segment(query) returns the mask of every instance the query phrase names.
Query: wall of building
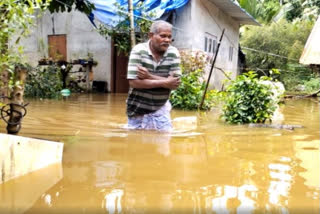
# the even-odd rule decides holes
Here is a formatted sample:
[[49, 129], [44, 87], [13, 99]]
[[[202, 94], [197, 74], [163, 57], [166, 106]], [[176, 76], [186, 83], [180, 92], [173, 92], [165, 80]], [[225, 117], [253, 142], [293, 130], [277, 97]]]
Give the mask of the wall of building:
[[48, 56], [48, 35], [53, 35], [66, 34], [67, 40], [67, 62], [73, 62], [71, 60], [87, 58], [89, 53], [93, 56], [94, 60], [98, 62], [97, 66], [93, 68], [94, 80], [99, 81], [107, 81], [109, 89], [110, 91], [111, 69], [111, 40], [103, 38], [96, 30], [89, 20], [86, 15], [77, 11], [68, 12], [50, 14], [49, 12], [45, 13], [41, 18], [37, 19], [36, 28], [31, 30], [31, 35], [27, 38], [22, 40], [21, 43], [25, 48], [25, 55], [27, 60], [31, 65], [35, 66], [38, 64], [38, 60]]
[[[176, 26], [177, 27], [185, 30], [177, 40], [179, 40], [177, 47], [180, 48], [187, 48], [196, 51], [204, 51], [205, 37], [206, 34], [216, 37], [218, 42], [223, 29], [225, 29], [225, 33], [221, 44], [217, 60], [215, 66], [221, 68], [226, 72], [231, 73], [232, 78], [235, 78], [237, 74], [238, 52], [239, 36], [239, 30], [240, 24], [222, 11], [209, 0], [191, 0], [187, 6], [178, 11], [182, 15], [177, 19]], [[226, 76], [219, 70], [215, 69], [211, 78], [211, 86], [218, 89], [222, 89], [223, 80]], [[233, 48], [232, 55], [232, 60], [229, 60], [229, 50], [231, 46]]]
[[193, 37], [192, 30], [193, 26], [190, 24], [192, 20], [191, 19], [191, 1], [189, 1], [189, 3], [183, 7], [176, 10], [176, 18], [173, 24], [174, 25], [173, 32], [173, 38], [174, 40], [173, 45], [179, 49], [192, 49]]
[[[67, 62], [76, 59], [88, 57], [88, 53], [91, 53], [99, 65], [93, 68], [95, 81], [108, 81], [108, 91], [110, 91], [111, 73], [111, 39], [107, 40], [98, 34], [86, 15], [73, 10], [71, 13], [59, 13], [51, 14], [47, 12], [36, 23], [37, 28], [34, 28], [30, 37], [21, 41], [25, 49], [25, 54], [29, 63], [35, 66], [40, 58], [48, 57], [48, 35], [59, 34], [66, 34], [67, 38]], [[231, 73], [234, 79], [237, 73], [239, 34], [239, 23], [227, 15], [214, 5], [211, 0], [192, 0], [185, 6], [177, 10], [173, 33], [174, 42], [173, 45], [182, 50], [187, 49], [196, 51], [199, 50], [204, 51], [205, 35], [209, 34], [216, 37], [219, 40], [223, 28], [225, 28], [225, 35], [222, 42], [216, 63], [216, 67], [222, 68], [225, 71]], [[211, 81], [211, 85], [218, 89], [222, 89], [222, 83], [225, 77], [221, 71], [215, 69]], [[232, 60], [229, 59], [229, 50], [231, 46], [233, 49]]]

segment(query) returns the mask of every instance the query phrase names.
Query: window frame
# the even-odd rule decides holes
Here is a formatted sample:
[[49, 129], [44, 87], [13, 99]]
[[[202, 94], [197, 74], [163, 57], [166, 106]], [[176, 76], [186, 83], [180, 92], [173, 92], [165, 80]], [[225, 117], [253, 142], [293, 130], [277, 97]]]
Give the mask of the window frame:
[[207, 32], [205, 32], [204, 39], [204, 52], [208, 54], [215, 54], [217, 47], [217, 36], [214, 35]]

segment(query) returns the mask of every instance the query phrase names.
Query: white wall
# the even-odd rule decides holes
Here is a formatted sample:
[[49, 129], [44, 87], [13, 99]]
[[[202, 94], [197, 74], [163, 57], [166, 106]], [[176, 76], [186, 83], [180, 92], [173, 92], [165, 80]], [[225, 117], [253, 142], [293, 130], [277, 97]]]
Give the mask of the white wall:
[[[221, 68], [227, 72], [232, 72], [232, 78], [235, 78], [237, 71], [238, 55], [239, 33], [240, 24], [227, 15], [217, 7], [209, 0], [191, 0], [188, 5], [179, 11], [178, 18], [176, 24], [176, 28], [182, 28], [186, 31], [177, 38], [181, 41], [173, 43], [179, 48], [187, 48], [195, 51], [200, 50], [204, 51], [204, 43], [205, 33], [209, 33], [217, 37], [219, 41], [222, 31], [225, 27], [225, 33], [220, 48], [215, 66]], [[225, 77], [221, 71], [215, 69], [211, 78], [211, 85], [220, 90], [222, 86], [222, 81]], [[229, 47], [233, 46], [233, 54], [232, 61], [229, 61]]]
[[[98, 62], [97, 66], [93, 68], [94, 80], [99, 81], [108, 81], [108, 87], [110, 87], [111, 73], [111, 39], [106, 40], [98, 33], [90, 22], [86, 15], [77, 11], [68, 12], [51, 14], [47, 11], [41, 18], [37, 19], [36, 26], [33, 30], [31, 35], [27, 39], [23, 39], [21, 44], [25, 47], [25, 53], [27, 60], [31, 65], [36, 66], [39, 59], [45, 56], [48, 56], [48, 35], [53, 35], [53, 30], [55, 34], [66, 34], [67, 38], [67, 61], [70, 62], [75, 59], [88, 58], [88, 53], [92, 53], [94, 60]], [[45, 43], [45, 46], [41, 45]]]
[[189, 1], [189, 3], [183, 7], [179, 9], [177, 9], [176, 14], [177, 12], [176, 19], [174, 24], [173, 33], [173, 38], [174, 40], [173, 45], [179, 49], [192, 49], [192, 43], [193, 39], [192, 28], [193, 26], [190, 24], [192, 20], [191, 19], [191, 1]]
[[[108, 82], [108, 89], [110, 92], [111, 68], [111, 39], [107, 40], [98, 34], [90, 22], [86, 15], [76, 11], [69, 13], [59, 13], [51, 14], [48, 12], [41, 18], [37, 20], [36, 27], [31, 36], [27, 39], [22, 41], [29, 62], [33, 65], [37, 65], [38, 60], [44, 55], [48, 56], [48, 35], [53, 35], [53, 27], [56, 34], [67, 34], [67, 61], [80, 58], [86, 58], [89, 52], [93, 54], [94, 59], [98, 62], [98, 66], [93, 68], [94, 74], [94, 80]], [[239, 35], [239, 23], [224, 13], [209, 0], [191, 0], [187, 5], [182, 8], [177, 10], [177, 17], [173, 34], [175, 41], [173, 45], [181, 49], [200, 50], [204, 51], [204, 38], [206, 32], [216, 36], [219, 40], [223, 28], [225, 28], [225, 35], [222, 42], [216, 63], [216, 67], [221, 68], [227, 72], [232, 72], [232, 78], [236, 76], [237, 70]], [[225, 77], [220, 70], [215, 70], [211, 79], [211, 85], [218, 89], [221, 89], [222, 81]], [[233, 46], [233, 61], [228, 60], [230, 46]], [[41, 43], [45, 44], [45, 50], [42, 50]]]

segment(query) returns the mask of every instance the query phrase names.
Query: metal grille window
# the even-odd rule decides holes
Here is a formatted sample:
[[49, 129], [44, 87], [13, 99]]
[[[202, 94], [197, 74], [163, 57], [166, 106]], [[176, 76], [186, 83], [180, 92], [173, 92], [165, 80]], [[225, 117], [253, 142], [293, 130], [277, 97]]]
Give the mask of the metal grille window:
[[204, 51], [208, 53], [215, 53], [217, 46], [217, 37], [208, 33], [205, 33], [204, 44]]

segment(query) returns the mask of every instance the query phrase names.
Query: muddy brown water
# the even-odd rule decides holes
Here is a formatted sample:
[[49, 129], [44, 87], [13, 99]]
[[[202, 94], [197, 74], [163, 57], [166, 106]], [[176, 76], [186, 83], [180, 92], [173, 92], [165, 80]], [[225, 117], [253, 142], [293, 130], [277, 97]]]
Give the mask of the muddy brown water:
[[[0, 213], [136, 213], [215, 213], [219, 214], [252, 213], [319, 213], [320, 169], [319, 141], [320, 136], [319, 101], [315, 99], [287, 100], [281, 108], [277, 118], [273, 123], [300, 125], [305, 127], [293, 130], [265, 128], [250, 128], [246, 125], [228, 125], [219, 119], [219, 111], [204, 112], [172, 110], [175, 130], [169, 134], [147, 131], [131, 131], [123, 128], [126, 122], [125, 109], [126, 95], [122, 94], [90, 95], [73, 96], [65, 100], [29, 100], [28, 112], [19, 135], [64, 142], [63, 162], [10, 181], [0, 185]], [[0, 128], [4, 133], [5, 125], [0, 120]]]

